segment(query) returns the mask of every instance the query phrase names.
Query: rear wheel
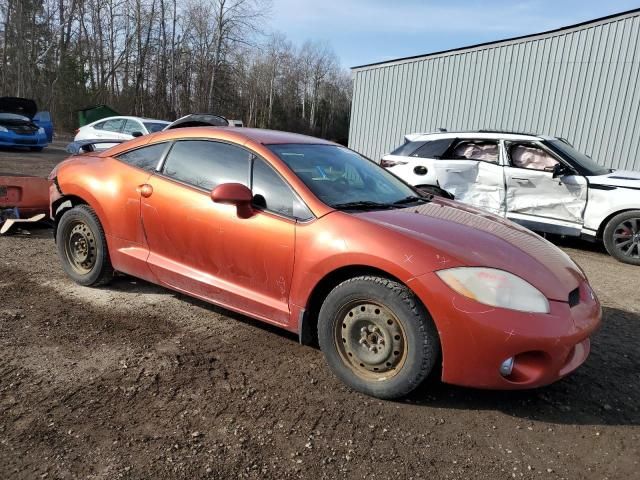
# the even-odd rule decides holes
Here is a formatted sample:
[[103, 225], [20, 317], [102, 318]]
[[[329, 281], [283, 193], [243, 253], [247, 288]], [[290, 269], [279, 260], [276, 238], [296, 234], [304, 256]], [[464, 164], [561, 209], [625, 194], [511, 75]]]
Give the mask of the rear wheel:
[[344, 382], [357, 391], [380, 398], [389, 399], [401, 397], [411, 392], [428, 376], [438, 358], [440, 345], [436, 329], [427, 311], [409, 289], [400, 283], [384, 278], [372, 276], [362, 276], [345, 281], [331, 291], [321, 307], [318, 325], [318, 335], [320, 346], [332, 371]]
[[56, 242], [59, 256], [64, 270], [75, 282], [85, 286], [97, 286], [107, 284], [113, 277], [113, 271], [108, 254], [107, 245], [103, 229], [95, 212], [88, 205], [79, 205], [63, 213], [59, 222], [56, 235]]
[[30, 150], [35, 152], [39, 152], [43, 150], [45, 148], [43, 147], [30, 147]]
[[608, 223], [604, 231], [603, 238], [606, 249], [611, 256], [622, 262], [640, 266], [640, 210], [634, 210], [619, 214], [612, 218]]

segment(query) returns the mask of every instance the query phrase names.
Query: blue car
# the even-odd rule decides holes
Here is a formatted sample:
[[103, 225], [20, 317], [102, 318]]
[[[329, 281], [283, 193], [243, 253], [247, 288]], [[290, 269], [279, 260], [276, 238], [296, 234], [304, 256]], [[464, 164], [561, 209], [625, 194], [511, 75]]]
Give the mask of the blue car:
[[46, 111], [38, 111], [32, 121], [39, 127], [44, 128], [49, 143], [51, 143], [53, 138], [53, 130], [54, 132], [53, 124], [51, 118], [50, 112]]
[[33, 120], [37, 113], [37, 106], [34, 100], [15, 97], [0, 97], [0, 147], [27, 147], [35, 151], [39, 151], [46, 147], [49, 142], [45, 128], [36, 124]]

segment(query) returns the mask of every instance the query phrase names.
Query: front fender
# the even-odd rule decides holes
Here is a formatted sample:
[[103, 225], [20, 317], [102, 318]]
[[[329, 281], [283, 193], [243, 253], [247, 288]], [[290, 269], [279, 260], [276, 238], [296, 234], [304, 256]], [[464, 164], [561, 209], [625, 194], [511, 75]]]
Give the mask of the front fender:
[[[375, 269], [406, 283], [416, 276], [441, 268], [444, 263], [449, 268], [463, 265], [460, 261], [428, 245], [394, 231], [341, 212], [334, 212], [307, 224], [299, 224], [296, 228], [296, 245], [295, 262], [290, 301], [292, 305], [305, 309], [315, 288], [326, 276], [335, 271], [346, 267]], [[297, 322], [298, 318], [292, 318], [293, 323]]]
[[616, 187], [610, 190], [589, 188], [589, 199], [585, 210], [584, 227], [591, 230], [598, 231], [606, 227], [605, 221], [613, 215], [624, 211], [640, 209], [640, 190], [636, 190], [622, 187]]

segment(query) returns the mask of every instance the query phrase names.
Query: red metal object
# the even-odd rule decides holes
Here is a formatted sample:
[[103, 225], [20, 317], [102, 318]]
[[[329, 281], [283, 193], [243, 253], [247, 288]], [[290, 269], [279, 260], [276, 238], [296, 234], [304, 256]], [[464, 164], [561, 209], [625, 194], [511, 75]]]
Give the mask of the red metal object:
[[[375, 269], [404, 283], [419, 297], [431, 314], [439, 332], [443, 357], [442, 377], [445, 382], [482, 388], [515, 389], [546, 385], [571, 372], [585, 360], [589, 352], [589, 337], [601, 322], [601, 307], [581, 270], [564, 253], [530, 231], [473, 208], [442, 199], [417, 207], [361, 213], [340, 212], [321, 202], [289, 168], [264, 145], [278, 143], [330, 144], [324, 140], [286, 133], [246, 129], [206, 128], [183, 128], [146, 136], [117, 146], [105, 152], [80, 156], [61, 163], [53, 173], [62, 194], [52, 188], [52, 202], [74, 197], [90, 205], [98, 216], [106, 235], [111, 262], [115, 269], [300, 333], [302, 313], [311, 309], [310, 301], [316, 288], [334, 273], [353, 267]], [[297, 193], [315, 216], [311, 221], [300, 222], [263, 211], [251, 210], [247, 186], [226, 184], [209, 193], [129, 165], [113, 158], [122, 152], [152, 142], [186, 138], [215, 139], [243, 146], [269, 162]], [[525, 313], [482, 305], [453, 291], [434, 272], [463, 265], [504, 269], [524, 279], [548, 297], [550, 314]], [[499, 374], [500, 363], [514, 356], [513, 373], [506, 378]], [[571, 291], [580, 291], [580, 304], [571, 308], [567, 302]]]
[[47, 179], [39, 177], [18, 175], [0, 174], [0, 209], [6, 208], [17, 207], [21, 217], [28, 217], [42, 213], [48, 214], [49, 210], [49, 183]]

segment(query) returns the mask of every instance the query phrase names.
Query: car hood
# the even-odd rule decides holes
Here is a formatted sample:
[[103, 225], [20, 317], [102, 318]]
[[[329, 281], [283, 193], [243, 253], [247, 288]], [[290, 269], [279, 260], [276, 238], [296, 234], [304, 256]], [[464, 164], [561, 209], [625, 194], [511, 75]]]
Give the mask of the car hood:
[[451, 256], [464, 265], [488, 267], [508, 271], [528, 281], [550, 299], [567, 302], [570, 293], [586, 280], [581, 270], [563, 251], [530, 230], [491, 214], [453, 201], [437, 199], [429, 203], [407, 208], [357, 213], [358, 217], [418, 239]]
[[590, 184], [597, 185], [601, 185], [636, 188], [640, 188], [640, 172], [620, 170], [616, 170], [605, 175], [595, 176], [589, 176], [588, 179]]
[[10, 113], [25, 116], [32, 120], [38, 111], [36, 102], [30, 99], [15, 97], [0, 97], [0, 112], [5, 113]]

